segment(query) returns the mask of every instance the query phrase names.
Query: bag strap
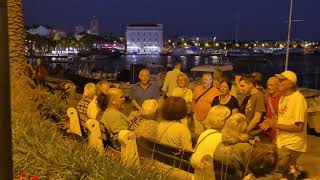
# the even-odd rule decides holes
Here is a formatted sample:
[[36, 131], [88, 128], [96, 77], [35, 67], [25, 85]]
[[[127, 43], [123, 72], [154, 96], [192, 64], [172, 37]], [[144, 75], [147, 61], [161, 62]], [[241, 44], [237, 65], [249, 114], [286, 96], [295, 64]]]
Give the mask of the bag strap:
[[208, 136], [209, 136], [213, 134], [218, 133], [217, 131], [213, 131], [215, 132], [211, 132], [208, 134], [197, 143], [194, 149], [195, 152], [197, 148]]
[[212, 85], [204, 92], [196, 99], [195, 103], [197, 103], [201, 97], [207, 93], [213, 86]]
[[162, 136], [159, 136], [158, 142], [160, 142], [163, 136], [172, 125], [174, 125], [174, 123], [173, 123], [169, 125], [168, 125], [164, 132], [160, 135]]
[[268, 99], [268, 103], [270, 107], [271, 113], [272, 111], [272, 116], [275, 117], [276, 117], [276, 114], [274, 109], [272, 105], [271, 98], [271, 96], [268, 96], [267, 101]]

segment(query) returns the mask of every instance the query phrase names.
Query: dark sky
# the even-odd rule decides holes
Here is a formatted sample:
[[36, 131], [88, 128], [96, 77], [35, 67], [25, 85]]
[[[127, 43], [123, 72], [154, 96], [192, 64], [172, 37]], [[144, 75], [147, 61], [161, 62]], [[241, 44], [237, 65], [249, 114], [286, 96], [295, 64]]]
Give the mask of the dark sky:
[[[190, 34], [198, 36], [215, 36], [219, 39], [235, 39], [236, 25], [238, 22], [239, 26], [238, 36], [240, 40], [253, 40], [268, 39], [281, 40], [286, 39], [287, 25], [286, 21], [289, 14], [289, 0], [183, 0], [82, 0], [23, 0], [25, 21], [26, 25], [43, 24], [53, 26], [72, 32], [75, 25], [81, 25], [88, 26], [91, 17], [95, 15], [99, 21], [99, 30], [101, 34], [108, 34], [123, 35], [126, 24], [149, 22], [164, 24], [166, 35], [183, 34]], [[320, 40], [320, 0], [294, 0], [294, 4], [293, 19], [303, 19], [305, 22], [297, 22], [293, 23], [292, 35], [294, 39], [316, 40]]]

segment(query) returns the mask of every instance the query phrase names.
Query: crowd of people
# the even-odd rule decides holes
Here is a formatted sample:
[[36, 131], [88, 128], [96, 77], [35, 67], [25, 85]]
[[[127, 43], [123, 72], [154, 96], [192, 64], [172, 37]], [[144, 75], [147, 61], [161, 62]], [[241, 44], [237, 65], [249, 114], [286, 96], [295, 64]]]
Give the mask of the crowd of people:
[[194, 153], [191, 159], [192, 166], [203, 166], [196, 163], [197, 153], [207, 153], [216, 161], [235, 166], [240, 176], [249, 179], [271, 177], [275, 174], [287, 176], [290, 168], [295, 165], [299, 156], [307, 149], [307, 106], [305, 98], [297, 89], [297, 75], [291, 71], [285, 71], [279, 74], [269, 77], [265, 89], [261, 83], [262, 74], [257, 72], [247, 75], [236, 76], [233, 82], [225, 78], [219, 69], [216, 69], [214, 74], [204, 73], [201, 79], [201, 84], [190, 90], [189, 85], [189, 77], [181, 71], [182, 63], [177, 61], [172, 71], [167, 72], [162, 89], [158, 88], [153, 82], [149, 81], [150, 73], [148, 69], [142, 69], [139, 73], [139, 82], [132, 86], [131, 93], [133, 112], [127, 117], [121, 110], [126, 102], [123, 92], [117, 88], [110, 88], [108, 81], [101, 81], [96, 84], [91, 83], [85, 84], [83, 96], [77, 107], [83, 131], [85, 132], [85, 120], [90, 119], [96, 119], [101, 123], [102, 131], [106, 134], [105, 138], [110, 138], [112, 146], [117, 147], [117, 135], [122, 130], [130, 130], [135, 132], [136, 136], [142, 136], [179, 149], [193, 151]]

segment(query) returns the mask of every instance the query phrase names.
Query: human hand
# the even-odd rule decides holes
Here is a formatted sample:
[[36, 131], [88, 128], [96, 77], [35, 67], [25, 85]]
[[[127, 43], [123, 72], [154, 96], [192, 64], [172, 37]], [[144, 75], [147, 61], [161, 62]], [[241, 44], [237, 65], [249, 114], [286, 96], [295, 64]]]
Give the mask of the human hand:
[[271, 118], [266, 118], [266, 116], [261, 124], [259, 124], [259, 126], [261, 129], [266, 131], [267, 130], [270, 128], [275, 126], [275, 122], [277, 121]]
[[235, 81], [238, 85], [240, 83], [241, 75], [235, 75]]

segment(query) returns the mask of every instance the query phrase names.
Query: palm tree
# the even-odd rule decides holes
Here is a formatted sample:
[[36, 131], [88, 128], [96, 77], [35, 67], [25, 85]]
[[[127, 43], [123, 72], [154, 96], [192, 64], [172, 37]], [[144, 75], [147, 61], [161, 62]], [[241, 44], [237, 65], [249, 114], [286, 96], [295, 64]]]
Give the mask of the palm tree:
[[22, 0], [8, 0], [8, 22], [9, 44], [9, 55], [11, 72], [10, 73], [11, 78], [11, 82], [15, 82], [12, 80], [16, 80], [20, 78], [24, 73], [24, 72], [26, 65], [26, 61], [24, 52], [25, 46], [25, 38], [24, 21], [22, 11]]
[[9, 49], [10, 71], [11, 101], [11, 105], [12, 111], [22, 111], [26, 108], [35, 108], [31, 104], [31, 94], [33, 94], [32, 87], [34, 85], [32, 80], [26, 76], [26, 59], [24, 51], [25, 47], [25, 37], [24, 20], [22, 10], [22, 0], [7, 0], [8, 20]]

